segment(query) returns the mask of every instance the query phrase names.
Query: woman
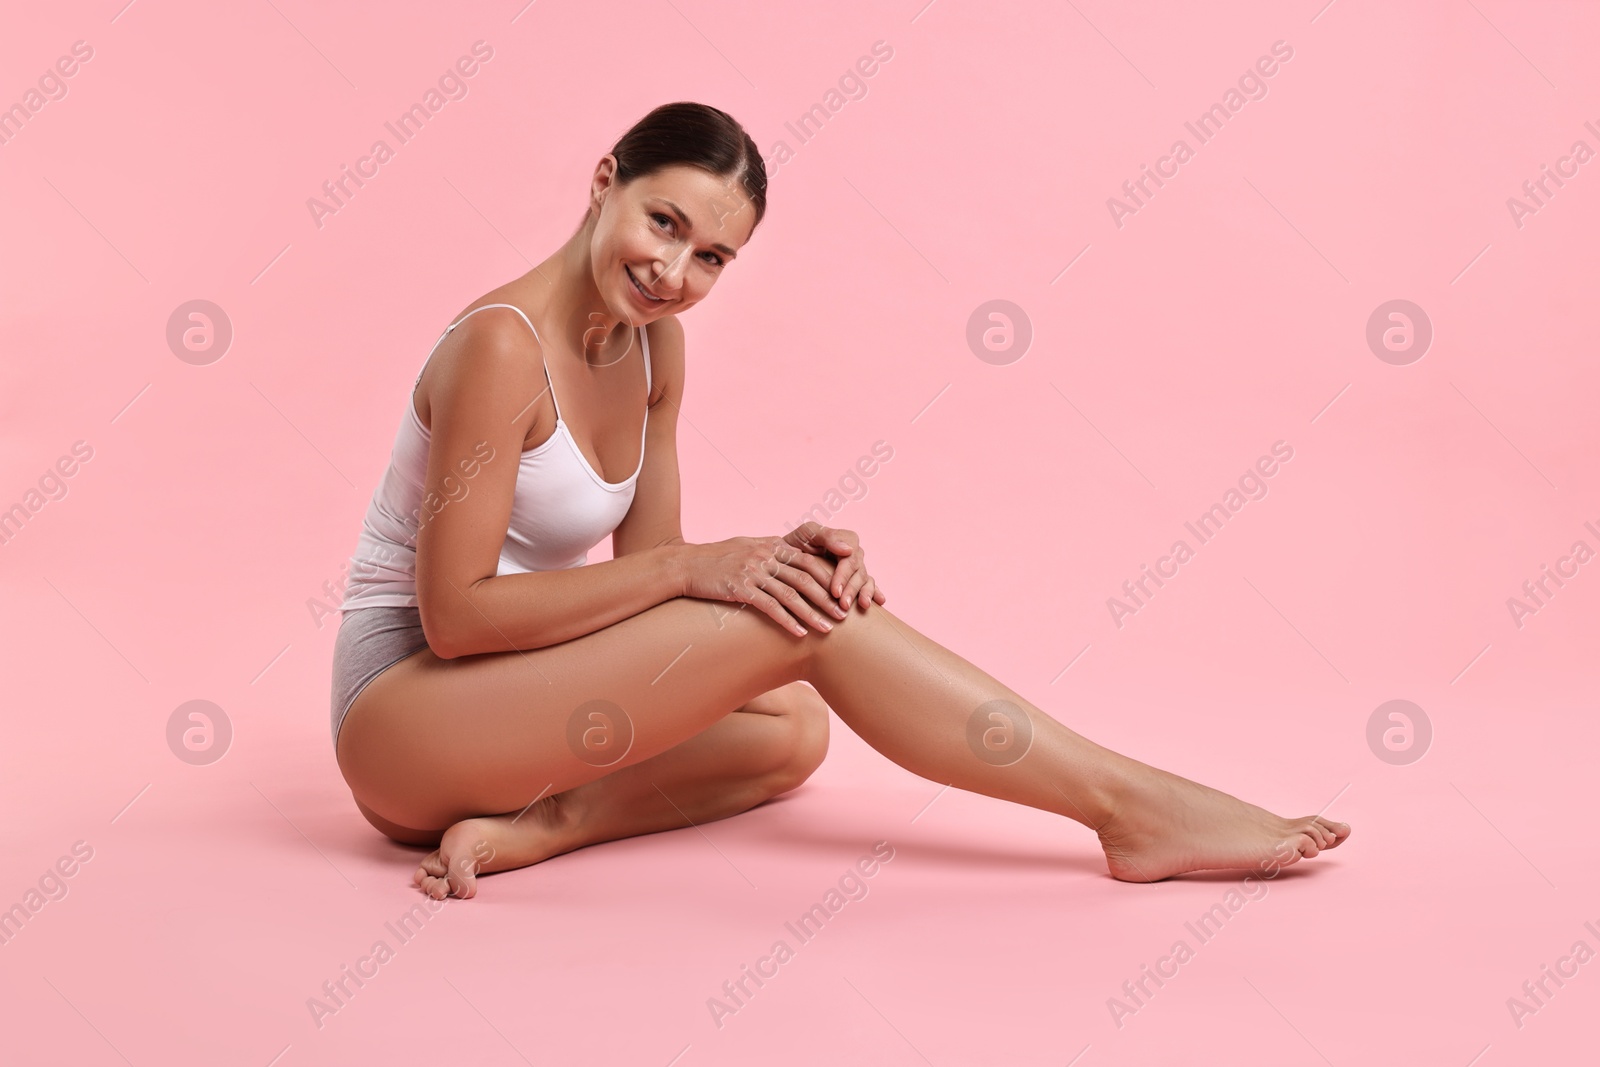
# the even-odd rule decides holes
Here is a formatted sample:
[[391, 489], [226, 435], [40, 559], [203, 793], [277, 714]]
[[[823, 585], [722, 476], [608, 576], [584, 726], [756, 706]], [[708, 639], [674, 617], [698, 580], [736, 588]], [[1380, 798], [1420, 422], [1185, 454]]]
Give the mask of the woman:
[[[1279, 867], [1343, 842], [1350, 827], [1317, 816], [1289, 820], [1093, 744], [886, 610], [855, 533], [807, 523], [785, 534], [688, 545], [681, 536], [675, 430], [685, 382], [684, 335], [676, 317], [703, 300], [749, 239], [765, 210], [766, 172], [755, 145], [733, 118], [704, 104], [674, 103], [652, 110], [598, 163], [580, 228], [535, 270], [481, 297], [447, 328], [423, 365], [357, 546], [335, 651], [332, 722], [338, 764], [363, 815], [396, 842], [436, 846], [413, 878], [433, 898], [474, 896], [476, 875], [523, 866], [585, 845], [729, 817], [801, 784], [825, 756], [829, 708], [879, 752], [928, 780], [1060, 813], [1096, 830], [1115, 878], [1144, 882], [1205, 868]], [[610, 533], [614, 559], [587, 566], [587, 551]]]

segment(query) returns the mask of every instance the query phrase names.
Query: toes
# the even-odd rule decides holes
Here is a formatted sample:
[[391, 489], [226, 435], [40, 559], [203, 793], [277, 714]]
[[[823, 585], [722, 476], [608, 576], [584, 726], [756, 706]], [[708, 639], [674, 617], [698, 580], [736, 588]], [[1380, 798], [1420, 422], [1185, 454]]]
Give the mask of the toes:
[[1326, 841], [1322, 830], [1313, 817], [1309, 817], [1290, 821], [1288, 828], [1290, 833], [1302, 835], [1309, 838], [1318, 849], [1326, 847]]
[[1295, 827], [1299, 831], [1313, 836], [1319, 848], [1324, 850], [1335, 847], [1349, 835], [1350, 830], [1349, 825], [1319, 816], [1314, 816], [1300, 821]]
[[1340, 844], [1349, 833], [1349, 825], [1320, 816], [1316, 816], [1310, 821], [1319, 836], [1319, 847], [1323, 849], [1333, 848]]
[[465, 899], [474, 896], [476, 891], [476, 881], [475, 876], [479, 868], [477, 861], [469, 855], [460, 855], [451, 859], [446, 878], [450, 892], [458, 898]]
[[438, 899], [447, 894], [448, 890], [447, 884], [443, 878], [430, 875], [424, 867], [419, 867], [414, 876], [413, 883], [429, 896]]
[[470, 898], [475, 895], [476, 889], [475, 879], [471, 874], [457, 871], [452, 871], [448, 879], [449, 891], [458, 898], [465, 899]]
[[420, 887], [426, 888], [428, 882], [435, 880], [445, 874], [447, 869], [440, 857], [439, 852], [435, 851], [423, 860], [415, 872], [413, 878], [413, 884]]
[[476, 864], [466, 861], [458, 861], [453, 865], [447, 862], [439, 850], [422, 860], [413, 877], [413, 884], [435, 899], [442, 899], [452, 894], [460, 898], [467, 898], [475, 895], [475, 882]]
[[1299, 855], [1304, 858], [1314, 858], [1321, 852], [1316, 839], [1309, 833], [1302, 832], [1292, 843], [1293, 843]]
[[449, 896], [466, 899], [476, 895], [476, 875], [494, 860], [495, 852], [484, 832], [484, 827], [493, 820], [465, 820], [447, 829], [441, 836], [438, 849], [422, 860], [413, 877], [413, 883], [436, 900]]

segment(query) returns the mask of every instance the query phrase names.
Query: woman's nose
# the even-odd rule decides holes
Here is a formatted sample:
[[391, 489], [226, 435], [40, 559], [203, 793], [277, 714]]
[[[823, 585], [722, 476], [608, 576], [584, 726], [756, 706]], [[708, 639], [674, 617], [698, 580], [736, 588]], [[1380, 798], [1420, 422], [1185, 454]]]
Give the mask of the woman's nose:
[[681, 286], [690, 251], [686, 246], [673, 250], [662, 250], [662, 254], [654, 266], [657, 273], [655, 281], [658, 286], [671, 290], [676, 290]]

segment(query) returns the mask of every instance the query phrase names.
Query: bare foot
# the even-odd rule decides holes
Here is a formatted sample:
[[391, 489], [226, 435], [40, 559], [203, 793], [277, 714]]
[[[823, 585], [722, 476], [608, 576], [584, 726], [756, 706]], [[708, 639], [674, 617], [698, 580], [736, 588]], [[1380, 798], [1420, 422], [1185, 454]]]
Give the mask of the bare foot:
[[1341, 844], [1351, 832], [1348, 824], [1316, 816], [1288, 820], [1219, 791], [1155, 768], [1141, 765], [1112, 815], [1098, 830], [1111, 875], [1123, 881], [1150, 882], [1195, 870], [1253, 868], [1266, 877], [1274, 877], [1278, 869]]
[[571, 830], [576, 820], [560, 793], [540, 800], [523, 812], [467, 819], [450, 826], [442, 835], [438, 849], [422, 861], [412, 881], [435, 900], [451, 895], [465, 899], [476, 895], [476, 875], [528, 866], [573, 848]]

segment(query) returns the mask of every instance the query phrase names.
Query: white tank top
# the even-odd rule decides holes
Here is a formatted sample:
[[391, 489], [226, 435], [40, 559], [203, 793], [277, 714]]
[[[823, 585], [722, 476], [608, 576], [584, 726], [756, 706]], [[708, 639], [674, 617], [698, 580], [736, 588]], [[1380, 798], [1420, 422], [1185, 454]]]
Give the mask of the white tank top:
[[[587, 552], [615, 529], [630, 508], [644, 459], [644, 444], [649, 412], [646, 406], [638, 468], [623, 482], [607, 483], [585, 458], [564, 421], [546, 367], [545, 373], [557, 414], [556, 432], [535, 448], [521, 452], [507, 534], [500, 551], [496, 575], [575, 568], [587, 563]], [[340, 611], [372, 606], [416, 606], [416, 538], [423, 501], [430, 434], [416, 414], [413, 392], [423, 373], [419, 372], [394, 441], [390, 462], [369, 503]], [[527, 315], [511, 304], [489, 304], [471, 311], [445, 329], [429, 353], [467, 317], [493, 306], [514, 309], [539, 337]], [[639, 330], [649, 396], [651, 369], [645, 330]], [[470, 494], [473, 480], [458, 472], [451, 477]], [[486, 462], [499, 464], [508, 458], [496, 454]], [[451, 506], [445, 494], [442, 507]]]

